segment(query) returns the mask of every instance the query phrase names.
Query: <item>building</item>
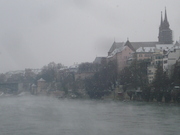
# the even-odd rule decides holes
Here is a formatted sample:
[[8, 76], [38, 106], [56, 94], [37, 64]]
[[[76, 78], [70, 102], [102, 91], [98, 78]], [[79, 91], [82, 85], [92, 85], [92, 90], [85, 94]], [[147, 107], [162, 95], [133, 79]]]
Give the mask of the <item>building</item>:
[[119, 72], [125, 67], [128, 65], [128, 60], [131, 56], [131, 54], [135, 52], [135, 50], [129, 41], [128, 39], [126, 42], [127, 43], [118, 43], [114, 42], [108, 53], [107, 61], [115, 61], [117, 65], [117, 72]]
[[[173, 43], [172, 31], [170, 28], [169, 22], [168, 21], [166, 9], [165, 8], [164, 20], [161, 11], [161, 17], [159, 29], [158, 41], [144, 42], [130, 42], [129, 39], [126, 43], [122, 42], [114, 42], [109, 51], [108, 52], [108, 60], [111, 61], [113, 60], [117, 62], [117, 67], [119, 72], [120, 71], [126, 66], [134, 59], [141, 60], [148, 59], [152, 60], [151, 64], [148, 69], [150, 74], [151, 74], [150, 79], [151, 81], [153, 78], [154, 73], [156, 70], [156, 64], [159, 62], [163, 64], [163, 56], [174, 46]], [[169, 68], [172, 63], [173, 62], [170, 62], [166, 64], [166, 68], [168, 64], [169, 66], [168, 65]], [[129, 44], [127, 46], [128, 47], [130, 48], [125, 48], [125, 44]], [[176, 59], [177, 61], [178, 54], [176, 51]], [[167, 57], [171, 57], [172, 54], [171, 54]], [[125, 51], [125, 50], [129, 50], [130, 51]]]
[[46, 93], [47, 85], [46, 81], [42, 78], [38, 80], [37, 83], [37, 94], [42, 93]]
[[157, 52], [154, 52], [151, 58], [151, 62], [149, 66], [148, 64], [147, 71], [148, 79], [149, 83], [153, 83], [152, 82], [155, 76], [156, 71], [158, 64], [161, 64], [162, 66], [163, 62], [163, 54], [159, 52], [161, 51], [155, 51]]
[[94, 61], [93, 60], [93, 64], [102, 64], [106, 63], [106, 57], [96, 57]]
[[133, 57], [137, 59], [138, 60], [143, 60], [147, 59], [150, 60], [152, 56], [155, 51], [155, 47], [140, 47], [140, 48], [135, 51], [137, 52], [135, 52]]
[[168, 21], [167, 17], [166, 8], [165, 11], [165, 16], [163, 21], [162, 12], [161, 13], [161, 20], [159, 28], [159, 33], [158, 40], [160, 44], [172, 44], [173, 43], [172, 36], [172, 30], [168, 27], [170, 26]]
[[169, 74], [167, 75], [171, 75], [172, 66], [179, 60], [180, 56], [180, 44], [177, 42], [176, 42], [173, 47], [168, 50], [164, 56], [163, 61], [163, 70]]

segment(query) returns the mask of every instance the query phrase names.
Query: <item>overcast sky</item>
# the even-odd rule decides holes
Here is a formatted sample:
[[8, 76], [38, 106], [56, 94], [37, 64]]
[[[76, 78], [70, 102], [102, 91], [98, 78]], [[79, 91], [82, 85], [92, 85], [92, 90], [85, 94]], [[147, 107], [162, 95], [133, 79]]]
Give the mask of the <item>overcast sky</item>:
[[173, 30], [174, 40], [179, 40], [180, 32], [180, 0], [0, 0], [0, 73], [12, 70], [21, 70], [27, 68], [40, 68], [52, 61], [56, 63], [61, 63], [66, 66], [72, 65], [75, 63], [88, 62], [92, 62], [96, 56], [106, 56], [109, 49], [114, 41], [121, 42], [125, 42], [128, 36], [130, 41], [158, 41], [158, 29], [160, 22], [160, 13], [162, 10], [164, 15], [165, 6], [167, 9], [168, 20], [170, 24], [170, 28]]

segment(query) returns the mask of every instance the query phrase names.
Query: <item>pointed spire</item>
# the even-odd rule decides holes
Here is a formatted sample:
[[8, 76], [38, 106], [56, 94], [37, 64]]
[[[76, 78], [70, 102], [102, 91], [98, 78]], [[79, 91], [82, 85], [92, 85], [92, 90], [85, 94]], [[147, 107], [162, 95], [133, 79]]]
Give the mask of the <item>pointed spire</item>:
[[165, 8], [165, 13], [164, 24], [165, 28], [169, 28], [169, 23], [167, 17], [166, 6]]
[[161, 25], [160, 23], [161, 27], [163, 23], [163, 18], [162, 11], [161, 12]]
[[162, 10], [161, 13], [161, 19], [159, 29], [162, 29], [163, 27], [163, 19]]
[[167, 17], [166, 8], [165, 6], [165, 16], [164, 21], [167, 21]]

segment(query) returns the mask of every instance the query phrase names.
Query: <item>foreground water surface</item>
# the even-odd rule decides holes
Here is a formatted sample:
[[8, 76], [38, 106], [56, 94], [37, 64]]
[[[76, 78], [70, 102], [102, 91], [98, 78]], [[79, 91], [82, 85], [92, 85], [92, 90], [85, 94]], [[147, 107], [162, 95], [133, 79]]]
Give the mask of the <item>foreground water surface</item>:
[[163, 104], [153, 103], [131, 102], [110, 102], [104, 101], [70, 100], [60, 100], [52, 98], [46, 97], [38, 97], [29, 95], [29, 96], [12, 97], [8, 97], [0, 98], [0, 135], [180, 135], [180, 106], [176, 104]]

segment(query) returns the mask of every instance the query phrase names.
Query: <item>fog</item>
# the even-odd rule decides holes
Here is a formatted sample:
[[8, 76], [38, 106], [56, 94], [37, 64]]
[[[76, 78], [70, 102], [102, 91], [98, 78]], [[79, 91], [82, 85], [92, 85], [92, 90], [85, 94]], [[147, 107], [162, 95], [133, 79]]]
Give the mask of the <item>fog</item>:
[[0, 73], [12, 70], [20, 70], [26, 68], [40, 68], [52, 61], [63, 64], [67, 66], [73, 65], [75, 63], [88, 62], [92, 62], [96, 56], [107, 56], [107, 53], [114, 40], [124, 42], [129, 38], [130, 41], [157, 41], [158, 33], [158, 29], [160, 22], [160, 13], [166, 6], [169, 23], [174, 35], [174, 41], [179, 40], [180, 32], [180, 14], [179, 10], [180, 1], [174, 0], [145, 0], [147, 1], [139, 0], [81, 0], [40, 0], [36, 1], [28, 0], [13, 0], [9, 1], [5, 0], [0, 0], [0, 59]]
[[154, 134], [163, 135], [178, 135], [180, 131], [179, 128], [179, 113], [180, 109], [178, 105], [174, 104], [164, 104], [136, 102], [117, 102], [85, 100], [59, 100], [54, 98], [39, 96], [38, 97], [30, 95], [20, 95], [22, 96], [0, 97], [0, 134], [6, 135], [10, 134], [17, 135], [32, 135], [47, 135], [51, 134], [56, 135], [99, 135], [118, 135], [116, 134], [131, 135], [137, 134], [142, 135], [150, 135]]

